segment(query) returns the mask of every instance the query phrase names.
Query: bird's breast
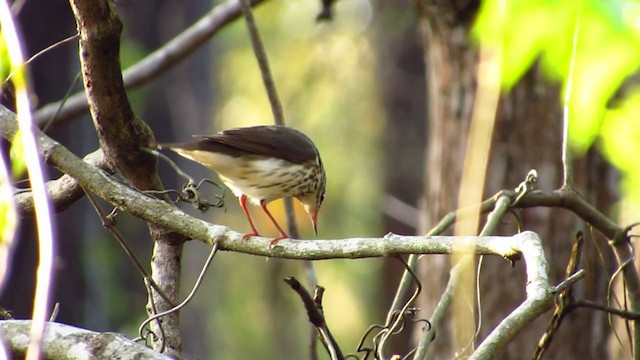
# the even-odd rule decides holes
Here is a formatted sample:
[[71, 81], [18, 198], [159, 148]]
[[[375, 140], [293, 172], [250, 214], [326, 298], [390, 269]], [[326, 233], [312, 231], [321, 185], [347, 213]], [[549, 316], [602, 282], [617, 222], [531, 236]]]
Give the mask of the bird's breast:
[[303, 186], [309, 170], [308, 166], [301, 164], [295, 164], [285, 160], [270, 158], [255, 158], [250, 160], [245, 158], [233, 164], [226, 163], [225, 166], [212, 166], [213, 169], [217, 171], [221, 179], [233, 192], [237, 196], [246, 195], [253, 203], [258, 203], [262, 200], [268, 202], [285, 197], [295, 197], [308, 186]]

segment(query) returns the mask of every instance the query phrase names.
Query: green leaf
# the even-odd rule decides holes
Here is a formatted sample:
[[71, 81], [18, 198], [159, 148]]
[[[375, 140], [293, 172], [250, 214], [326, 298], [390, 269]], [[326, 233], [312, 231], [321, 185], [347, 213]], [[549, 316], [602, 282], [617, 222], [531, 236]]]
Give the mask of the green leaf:
[[24, 153], [24, 146], [20, 136], [21, 130], [18, 130], [15, 135], [13, 141], [11, 142], [10, 155], [10, 160], [12, 172], [14, 178], [19, 178], [26, 170], [26, 165]]
[[[6, 43], [0, 31], [0, 80], [3, 84], [10, 72], [11, 67], [8, 50]], [[0, 89], [3, 87], [0, 83]]]
[[634, 200], [640, 202], [640, 168], [638, 165], [638, 154], [640, 154], [640, 121], [638, 121], [638, 114], [640, 114], [640, 88], [636, 88], [617, 108], [605, 111], [603, 125], [601, 131], [601, 143], [603, 151], [606, 156], [624, 175], [622, 184], [624, 192]]

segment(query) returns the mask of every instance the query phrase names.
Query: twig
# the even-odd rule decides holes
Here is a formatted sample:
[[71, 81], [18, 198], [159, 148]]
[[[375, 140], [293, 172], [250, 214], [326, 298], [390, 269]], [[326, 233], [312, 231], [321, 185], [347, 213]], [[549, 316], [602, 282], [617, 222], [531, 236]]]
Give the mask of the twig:
[[[64, 210], [74, 203], [84, 195], [83, 189], [79, 184], [77, 180], [66, 174], [57, 179], [46, 182], [47, 195], [53, 205], [54, 211], [58, 212]], [[21, 217], [30, 216], [34, 210], [33, 193], [29, 190], [22, 189], [13, 196]], [[110, 165], [106, 160], [102, 151], [100, 149], [85, 156], [82, 160], [92, 165], [109, 173], [113, 172]]]
[[[525, 265], [527, 277], [526, 282], [526, 300], [498, 324], [477, 348], [470, 359], [494, 359], [515, 336], [535, 319], [548, 310], [553, 305], [553, 288], [549, 283], [548, 275], [549, 269], [545, 258], [542, 242], [537, 236], [523, 236], [517, 247], [522, 253]], [[529, 231], [521, 234], [531, 234]]]
[[[535, 170], [530, 170], [524, 181], [516, 189], [516, 195], [514, 200], [505, 194], [498, 197], [494, 208], [489, 214], [485, 224], [479, 235], [482, 236], [488, 236], [495, 232], [497, 227], [507, 213], [513, 213], [512, 208], [519, 200], [534, 189], [534, 185], [537, 180], [537, 174]], [[478, 318], [475, 331], [466, 348], [460, 353], [464, 354], [469, 347], [473, 348], [481, 331], [482, 321], [482, 310], [480, 284], [480, 274], [482, 267], [484, 257], [480, 256], [478, 262], [476, 273], [476, 302]], [[512, 267], [515, 260], [521, 258], [519, 254], [515, 256], [504, 259], [510, 260]], [[460, 269], [465, 269], [461, 265]]]
[[125, 239], [119, 231], [114, 225], [112, 220], [107, 217], [95, 198], [92, 193], [83, 188], [88, 200], [97, 213], [101, 221], [103, 227], [105, 227], [116, 239], [138, 271], [143, 277], [144, 281], [149, 283], [152, 288], [156, 290], [163, 299], [172, 306], [174, 306], [173, 302], [155, 282], [152, 278], [128, 244]]
[[322, 308], [322, 298], [324, 289], [320, 287], [316, 287], [314, 291], [314, 297], [312, 298], [308, 291], [293, 277], [290, 277], [283, 279], [300, 297], [305, 307], [309, 321], [316, 329], [319, 334], [323, 344], [330, 355], [332, 360], [341, 360], [345, 358], [339, 346], [335, 340], [328, 327], [325, 320]]
[[554, 287], [553, 291], [557, 293], [564, 291], [570, 288], [576, 283], [585, 277], [587, 272], [583, 269], [580, 269], [570, 276], [566, 278], [559, 284]]
[[42, 124], [41, 128], [44, 132], [48, 132], [47, 131], [61, 112], [64, 106], [71, 95], [71, 93], [76, 85], [81, 79], [81, 73], [79, 70], [67, 90], [67, 91], [60, 102], [58, 107], [56, 110], [46, 122]]
[[[29, 64], [40, 56], [49, 51], [59, 46], [78, 38], [79, 34], [75, 34], [70, 36], [66, 38], [56, 42], [39, 51], [24, 62], [25, 65]], [[3, 80], [3, 84], [5, 84], [15, 75], [15, 70], [14, 70]]]
[[640, 320], [640, 312], [634, 312], [611, 307], [588, 300], [577, 300], [570, 306], [570, 310], [581, 308], [588, 308], [603, 311], [607, 313], [619, 316], [626, 320], [632, 321], [636, 321]]
[[49, 322], [55, 322], [59, 312], [59, 302], [56, 302], [52, 310], [51, 314], [49, 318]]
[[[144, 283], [147, 293], [149, 300], [150, 314], [154, 315], [158, 314], [158, 310], [150, 283], [145, 279]], [[160, 318], [156, 319], [156, 325], [160, 332], [161, 343], [159, 349], [161, 350], [158, 352], [164, 352], [166, 344], [166, 336], [162, 322]], [[149, 329], [146, 338], [144, 339], [148, 339], [149, 334], [150, 335], [155, 338], [155, 333]], [[148, 340], [144, 342], [146, 346], [152, 347], [152, 344], [149, 344]], [[152, 343], [156, 340], [152, 338]]]
[[[573, 293], [573, 288], [570, 286], [558, 287], [556, 289], [557, 304], [552, 318], [545, 332], [539, 342], [533, 355], [533, 359], [538, 360], [542, 359], [545, 353], [548, 349], [555, 334], [558, 330], [564, 318], [570, 311], [571, 307], [574, 302]], [[565, 277], [568, 279], [575, 275], [579, 265], [584, 241], [583, 233], [578, 231], [572, 245], [570, 258], [565, 271]], [[566, 280], [560, 285], [568, 283]]]
[[[441, 219], [439, 223], [428, 232], [425, 236], [432, 236], [440, 234], [446, 230], [460, 217], [466, 216], [479, 210], [480, 212], [484, 213], [489, 211], [494, 208], [497, 198], [503, 193], [501, 192], [484, 201], [480, 204], [461, 209], [455, 210], [450, 212]], [[387, 322], [389, 322], [392, 315], [395, 311], [399, 310], [400, 306], [409, 289], [412, 279], [411, 274], [405, 270], [402, 277], [395, 295], [387, 315]], [[419, 255], [412, 254], [408, 258], [407, 263], [410, 268], [415, 270], [416, 268]]]
[[[469, 208], [452, 211], [443, 217], [439, 223], [426, 234], [426, 236], [434, 236], [442, 233], [452, 225], [459, 216], [463, 216], [468, 213], [475, 211], [479, 208], [482, 213], [494, 207], [496, 197], [484, 201], [482, 204], [473, 206]], [[399, 310], [413, 280], [413, 276], [409, 271], [405, 269], [393, 300], [388, 312], [386, 323], [390, 323], [392, 315]], [[415, 271], [419, 257], [419, 255], [412, 254], [408, 257], [407, 264], [409, 268]]]
[[563, 130], [562, 137], [562, 159], [564, 179], [562, 189], [569, 189], [573, 187], [573, 167], [571, 154], [571, 150], [569, 144], [569, 139], [570, 105], [571, 100], [575, 63], [582, 12], [582, 1], [579, 1], [578, 6], [578, 10], [576, 14], [572, 43], [572, 47], [566, 86], [565, 91], [565, 95], [563, 101]]
[[402, 263], [405, 268], [405, 270], [411, 277], [416, 286], [416, 288], [411, 296], [400, 309], [394, 312], [391, 317], [388, 317], [385, 326], [380, 333], [379, 340], [375, 346], [375, 352], [380, 359], [386, 358], [384, 355], [385, 345], [390, 336], [398, 334], [403, 327], [406, 317], [410, 312], [407, 310], [412, 306], [422, 290], [422, 285], [415, 271], [411, 268], [410, 264], [404, 261], [399, 255], [394, 258]]
[[194, 296], [202, 282], [202, 281], [207, 270], [219, 248], [219, 243], [214, 241], [212, 248], [208, 257], [205, 262], [199, 275], [192, 289], [185, 299], [179, 304], [166, 311], [156, 314], [152, 316], [147, 319], [140, 325], [138, 333], [139, 333], [139, 338], [134, 339], [134, 341], [138, 341], [144, 338], [143, 332], [146, 326], [151, 322], [155, 320], [173, 313], [179, 310], [185, 306]]
[[268, 58], [260, 37], [252, 12], [251, 6], [249, 0], [240, 0], [242, 11], [244, 16], [256, 59], [258, 63], [262, 77], [263, 82], [270, 102], [274, 120], [277, 125], [285, 126], [284, 114], [270, 69]]
[[[630, 254], [625, 258], [620, 258], [620, 254], [616, 251], [616, 255], [620, 264], [609, 280], [607, 288], [607, 302], [609, 303], [610, 296], [613, 292], [613, 285], [618, 275], [623, 274], [622, 284], [624, 289], [628, 284], [627, 279], [624, 275], [637, 273], [634, 266], [635, 255], [632, 243], [626, 243]], [[639, 346], [637, 334], [639, 326], [625, 322], [625, 327], [632, 344], [632, 351], [631, 356], [636, 360], [640, 355], [635, 349]], [[630, 306], [632, 312], [638, 312], [638, 300], [633, 294], [637, 294], [637, 291], [629, 291], [624, 291], [623, 297], [624, 307], [626, 309]], [[611, 315], [609, 312], [608, 317], [609, 323], [613, 331], [614, 336], [617, 338], [619, 343], [622, 343], [615, 328], [612, 323]], [[619, 249], [619, 247], [615, 247], [614, 249]], [[628, 301], [632, 304], [629, 306]]]

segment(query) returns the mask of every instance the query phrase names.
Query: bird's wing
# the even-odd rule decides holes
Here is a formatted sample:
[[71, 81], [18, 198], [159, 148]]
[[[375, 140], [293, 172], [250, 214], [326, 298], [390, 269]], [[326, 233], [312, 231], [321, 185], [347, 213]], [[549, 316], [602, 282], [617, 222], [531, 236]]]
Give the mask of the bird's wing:
[[201, 147], [205, 147], [200, 150], [211, 150], [221, 152], [231, 156], [239, 156], [243, 153], [249, 153], [282, 159], [299, 164], [315, 160], [317, 156], [317, 151], [312, 141], [304, 134], [292, 128], [280, 126], [254, 126], [249, 127], [229, 129], [212, 136], [196, 136], [201, 140], [197, 142]]

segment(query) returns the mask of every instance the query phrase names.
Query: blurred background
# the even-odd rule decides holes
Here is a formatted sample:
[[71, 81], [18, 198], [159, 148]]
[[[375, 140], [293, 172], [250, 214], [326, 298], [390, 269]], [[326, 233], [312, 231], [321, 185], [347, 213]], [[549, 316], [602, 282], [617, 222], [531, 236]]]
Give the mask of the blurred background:
[[[393, 232], [408, 235], [425, 232], [455, 208], [466, 138], [476, 88], [477, 48], [470, 35], [480, 1], [444, 1], [339, 0], [334, 6], [334, 21], [316, 22], [321, 0], [266, 1], [254, 10], [288, 123], [306, 133], [318, 146], [328, 175], [327, 197], [319, 216], [318, 238], [371, 237]], [[190, 359], [306, 359], [310, 325], [298, 296], [281, 280], [292, 275], [306, 283], [301, 263], [219, 252], [194, 300], [181, 313], [184, 353]], [[194, 134], [209, 134], [231, 127], [274, 123], [243, 19], [224, 28], [196, 52], [152, 82], [128, 93], [135, 110], [152, 128], [158, 142], [186, 141]], [[135, 338], [138, 326], [145, 318], [146, 293], [140, 276], [84, 198], [56, 216], [59, 246], [53, 301], [61, 304], [57, 321], [98, 331], [115, 331]], [[539, 171], [537, 188], [549, 192], [562, 186], [560, 85], [543, 79], [537, 65], [526, 64], [499, 102], [485, 195], [516, 187], [532, 167]], [[325, 286], [324, 308], [328, 324], [345, 353], [352, 353], [369, 324], [382, 323], [404, 266], [393, 259], [315, 261], [320, 285]], [[572, 238], [582, 229], [587, 237], [582, 264], [589, 274], [575, 289], [579, 297], [604, 303], [611, 274], [617, 266], [605, 239], [578, 218], [561, 209], [532, 208], [517, 212], [524, 228], [538, 232], [545, 241], [553, 282], [562, 281]], [[170, 40], [218, 4], [200, 0], [128, 0], [115, 2], [124, 24], [120, 56], [125, 69]], [[568, 316], [552, 344], [550, 358], [610, 359], [625, 357], [625, 352], [611, 332], [608, 317], [602, 312], [578, 311]], [[512, 268], [501, 258], [485, 258], [480, 279], [483, 316], [480, 340], [524, 298], [524, 270], [521, 262]], [[591, 146], [574, 162], [576, 188], [598, 209], [628, 221], [637, 220], [638, 207], [619, 202], [619, 173]], [[77, 43], [72, 41], [47, 52], [30, 63], [38, 107], [61, 99], [67, 91], [79, 92]], [[66, 1], [25, 1], [19, 14], [29, 56], [75, 33], [75, 23]], [[0, 299], [0, 304], [18, 318], [31, 317], [37, 251], [33, 222], [24, 219], [10, 279]], [[439, 299], [451, 268], [447, 256], [422, 257], [419, 269], [424, 290], [417, 303], [422, 310], [418, 317], [429, 317]], [[99, 148], [91, 119], [87, 114], [52, 126], [48, 133], [80, 157]], [[201, 218], [245, 232], [250, 228], [233, 194], [225, 190], [225, 208], [201, 213], [185, 204], [182, 209]], [[145, 223], [121, 213], [117, 225], [143, 262], [148, 264], [152, 246]], [[187, 295], [211, 248], [195, 240], [184, 245], [182, 293]], [[550, 312], [531, 325], [512, 342], [502, 358], [515, 360], [532, 351], [549, 320]], [[445, 325], [433, 347], [435, 358], [452, 358], [461, 347], [451, 344], [451, 325]], [[199, 165], [169, 154], [183, 169], [197, 179], [217, 176]], [[409, 350], [412, 331], [418, 335], [422, 326], [413, 326], [394, 339], [392, 351], [404, 354]], [[168, 188], [181, 188], [182, 182], [168, 165], [160, 163], [160, 175]], [[259, 230], [266, 235], [278, 234], [258, 208], [251, 208]], [[298, 224], [304, 238], [314, 237], [308, 218], [297, 203]], [[499, 233], [512, 234], [518, 231], [516, 218], [506, 220]], [[285, 223], [282, 201], [269, 204], [279, 223]], [[524, 26], [511, 40], [515, 42], [539, 34]], [[212, 198], [221, 192], [213, 186], [204, 190]], [[574, 2], [544, 2], [556, 6], [575, 6]], [[11, 98], [3, 92], [2, 104], [11, 104]], [[565, 66], [565, 57], [552, 65]], [[600, 2], [586, 2], [599, 10]], [[592, 37], [607, 42], [608, 36]]]
[[[315, 22], [321, 7], [320, 1], [272, 1], [259, 5], [255, 13], [288, 123], [308, 134], [319, 147], [328, 176], [327, 196], [319, 217], [318, 238], [330, 238], [379, 236], [390, 231], [414, 235], [417, 218], [416, 206], [420, 192], [426, 132], [424, 117], [424, 70], [413, 8], [384, 1], [348, 0], [336, 3], [334, 21]], [[306, 357], [310, 329], [304, 308], [298, 297], [281, 279], [293, 275], [306, 284], [302, 263], [219, 252], [195, 298], [182, 313], [185, 354], [190, 358], [243, 359], [254, 358], [277, 359]], [[271, 111], [243, 20], [225, 28], [208, 43], [151, 84], [129, 92], [135, 111], [152, 127], [159, 142], [188, 140], [193, 134], [208, 134], [232, 127], [273, 123]], [[85, 198], [57, 216], [59, 247], [53, 301], [60, 303], [58, 321], [98, 331], [116, 331], [134, 338], [145, 313], [146, 294], [142, 280], [113, 237], [103, 227]], [[329, 325], [346, 352], [352, 352], [369, 324], [382, 322], [393, 291], [385, 289], [387, 280], [393, 290], [403, 268], [397, 261], [374, 259], [354, 261], [324, 261], [315, 263], [319, 283], [326, 288], [324, 307]], [[182, 31], [216, 4], [205, 1], [124, 1], [115, 3], [124, 23], [121, 54], [123, 69], [136, 62]], [[29, 56], [75, 32], [75, 24], [68, 3], [57, 1], [27, 1], [19, 13]], [[77, 43], [73, 41], [45, 53], [31, 64], [38, 106], [62, 99], [78, 74]], [[32, 222], [22, 221], [12, 276], [0, 301], [17, 318], [30, 318], [37, 250]], [[81, 157], [99, 147], [89, 115], [85, 115], [52, 127], [48, 133]], [[225, 191], [225, 209], [212, 209], [204, 215], [187, 205], [182, 208], [195, 216], [245, 232], [250, 229], [233, 193]], [[117, 224], [144, 263], [148, 263], [152, 245], [144, 223], [121, 213]], [[210, 249], [196, 240], [186, 244], [183, 262], [183, 294], [187, 295]], [[196, 178], [217, 178], [210, 170], [171, 155], [183, 169]], [[258, 228], [266, 236], [278, 234], [258, 207], [251, 208]], [[168, 188], [179, 188], [183, 183], [168, 165], [160, 163], [161, 177]], [[300, 205], [295, 205], [302, 237], [313, 237], [312, 228]], [[282, 200], [269, 205], [279, 222], [285, 224]], [[395, 124], [386, 122], [389, 111], [400, 112]], [[205, 190], [211, 198], [220, 191], [211, 186]], [[385, 216], [383, 203], [388, 203], [393, 216]], [[400, 137], [402, 142], [390, 141], [386, 136]], [[82, 90], [78, 81], [73, 92]]]

